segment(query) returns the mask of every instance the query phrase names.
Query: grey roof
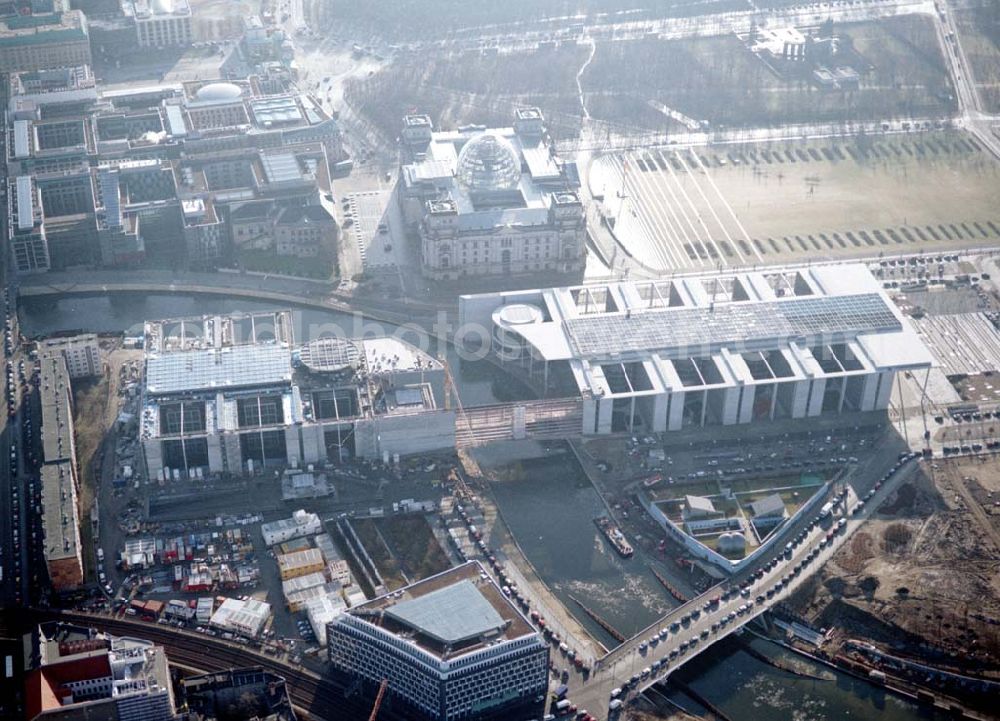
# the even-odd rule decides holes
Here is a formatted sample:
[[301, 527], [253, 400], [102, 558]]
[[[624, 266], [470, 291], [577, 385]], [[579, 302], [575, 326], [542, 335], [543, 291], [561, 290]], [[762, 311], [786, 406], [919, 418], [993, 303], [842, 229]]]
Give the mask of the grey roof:
[[289, 151], [278, 153], [262, 154], [261, 161], [268, 182], [273, 183], [290, 182], [302, 179], [303, 173], [295, 155]]
[[478, 637], [504, 627], [505, 621], [490, 602], [485, 598], [470, 580], [465, 579], [457, 583], [416, 598], [401, 602], [385, 610], [387, 616], [427, 636], [445, 644], [453, 644]]
[[147, 391], [155, 395], [192, 391], [286, 384], [291, 382], [291, 352], [287, 346], [275, 345], [246, 345], [218, 349], [212, 348], [170, 353], [147, 358]]
[[283, 123], [298, 122], [302, 120], [302, 113], [293, 97], [276, 97], [254, 100], [250, 103], [255, 117], [259, 125], [266, 122]]
[[323, 205], [303, 205], [297, 204], [293, 205], [285, 206], [278, 217], [277, 223], [284, 225], [287, 224], [296, 224], [302, 222], [309, 222], [332, 223], [333, 218]]
[[741, 344], [751, 349], [799, 340], [808, 344], [821, 339], [828, 343], [853, 338], [860, 334], [901, 330], [903, 326], [879, 293], [793, 298], [779, 301], [718, 303], [713, 307], [672, 308], [578, 317], [565, 320], [565, 326], [570, 343], [578, 357], [595, 357], [657, 350], [690, 353], [692, 349], [717, 348]]
[[176, 137], [182, 137], [187, 135], [187, 127], [182, 109], [179, 105], [171, 104], [165, 105], [165, 113], [168, 127], [170, 134]]
[[242, 204], [230, 211], [230, 221], [257, 220], [267, 218], [270, 214], [274, 206], [270, 200], [253, 201]]
[[76, 557], [79, 538], [79, 527], [72, 469], [73, 465], [71, 461], [61, 461], [43, 465], [40, 471], [42, 491], [44, 550], [46, 561]]
[[17, 219], [18, 229], [23, 230], [28, 230], [34, 226], [34, 208], [32, 194], [32, 185], [30, 176], [17, 176], [16, 183]]
[[707, 513], [715, 513], [716, 511], [713, 502], [709, 499], [704, 497], [691, 495], [685, 495], [685, 502], [690, 510], [695, 510]]
[[28, 156], [30, 152], [30, 143], [29, 136], [30, 128], [29, 121], [25, 120], [14, 120], [14, 158], [23, 158]]
[[783, 515], [785, 511], [785, 505], [779, 494], [775, 493], [755, 501], [749, 504], [750, 509], [754, 517]]

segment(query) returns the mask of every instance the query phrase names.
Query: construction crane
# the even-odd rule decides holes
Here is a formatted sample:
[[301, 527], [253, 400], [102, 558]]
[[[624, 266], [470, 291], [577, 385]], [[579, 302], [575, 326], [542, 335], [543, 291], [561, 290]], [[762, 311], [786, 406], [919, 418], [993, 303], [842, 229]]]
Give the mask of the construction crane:
[[377, 716], [386, 691], [388, 684], [388, 679], [383, 679], [380, 684], [372, 710], [369, 717], [368, 721], [376, 721]]

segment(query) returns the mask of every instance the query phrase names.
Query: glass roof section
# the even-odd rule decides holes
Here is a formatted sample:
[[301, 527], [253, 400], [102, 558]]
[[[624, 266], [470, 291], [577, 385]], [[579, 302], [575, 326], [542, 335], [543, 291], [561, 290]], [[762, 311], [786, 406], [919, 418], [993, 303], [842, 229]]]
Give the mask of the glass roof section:
[[853, 338], [860, 334], [899, 331], [903, 326], [880, 294], [872, 293], [855, 295], [790, 298], [782, 301], [716, 304], [713, 308], [664, 308], [567, 319], [564, 324], [570, 344], [578, 358], [601, 357], [643, 352], [680, 350], [688, 353], [694, 349], [742, 346], [758, 349], [788, 341]]
[[291, 381], [291, 353], [288, 347], [280, 345], [247, 345], [217, 349], [213, 348], [184, 352], [167, 353], [147, 359], [147, 390], [152, 395], [283, 384]]

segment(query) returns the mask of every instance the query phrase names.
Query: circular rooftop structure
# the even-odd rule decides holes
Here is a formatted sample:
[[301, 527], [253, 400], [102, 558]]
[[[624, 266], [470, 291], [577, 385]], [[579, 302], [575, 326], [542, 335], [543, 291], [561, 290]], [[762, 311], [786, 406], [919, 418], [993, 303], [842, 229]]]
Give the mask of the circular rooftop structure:
[[521, 175], [521, 165], [517, 152], [509, 141], [495, 133], [485, 132], [468, 141], [459, 153], [457, 164], [457, 173], [460, 181], [471, 191], [487, 192], [492, 191], [508, 190], [517, 186]]
[[238, 101], [242, 96], [242, 89], [238, 86], [232, 83], [222, 82], [217, 82], [205, 85], [198, 89], [195, 94], [195, 100], [204, 103], [224, 103]]
[[544, 318], [541, 309], [534, 305], [525, 303], [504, 305], [494, 313], [494, 322], [498, 325], [509, 328], [514, 328], [521, 326], [542, 322]]
[[340, 371], [350, 367], [357, 367], [360, 362], [361, 350], [357, 344], [349, 340], [340, 338], [324, 338], [310, 342], [301, 348], [300, 359], [303, 365], [312, 371], [325, 373]]

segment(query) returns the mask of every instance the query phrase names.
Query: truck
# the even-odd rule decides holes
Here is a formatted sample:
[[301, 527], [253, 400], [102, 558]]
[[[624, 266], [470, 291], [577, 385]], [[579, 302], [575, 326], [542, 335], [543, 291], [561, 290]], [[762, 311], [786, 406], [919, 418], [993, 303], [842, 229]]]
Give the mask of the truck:
[[832, 513], [834, 505], [832, 501], [823, 505], [821, 509], [819, 514], [821, 518], [828, 518]]
[[556, 710], [563, 712], [567, 711], [571, 705], [569, 699], [564, 698], [558, 701], [555, 705]]

